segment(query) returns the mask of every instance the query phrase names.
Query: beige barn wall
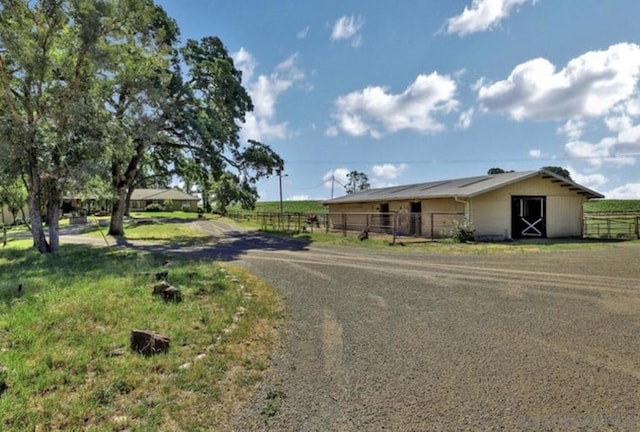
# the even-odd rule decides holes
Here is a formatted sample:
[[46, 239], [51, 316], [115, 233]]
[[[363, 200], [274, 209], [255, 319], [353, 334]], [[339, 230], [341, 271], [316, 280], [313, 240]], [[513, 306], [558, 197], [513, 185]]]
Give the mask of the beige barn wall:
[[[421, 230], [422, 237], [432, 237], [432, 214], [434, 215], [433, 222], [433, 235], [437, 237], [450, 230], [453, 219], [461, 219], [461, 216], [442, 215], [446, 213], [464, 213], [465, 209], [465, 204], [456, 201], [452, 198], [440, 198], [436, 199], [421, 200], [422, 211]], [[353, 224], [353, 229], [360, 229], [367, 225], [367, 215], [364, 213], [378, 213], [380, 208], [380, 203], [355, 203], [329, 204], [330, 220], [333, 226], [341, 226], [343, 221], [341, 214], [345, 213], [349, 213], [348, 222], [350, 228]], [[411, 208], [411, 204], [414, 200], [389, 201], [389, 212], [394, 213], [408, 212]], [[409, 218], [400, 218], [399, 223], [401, 225], [396, 228], [401, 232], [407, 232], [409, 227]]]
[[511, 196], [546, 196], [546, 216], [547, 238], [580, 236], [582, 232], [582, 208], [585, 198], [566, 187], [562, 187], [559, 183], [554, 183], [547, 179], [536, 177], [482, 195], [470, 200], [470, 207], [471, 217], [476, 229], [475, 236], [484, 236], [506, 238], [511, 238]]
[[[422, 200], [422, 237], [439, 237], [451, 230], [452, 224], [454, 219], [461, 219], [461, 216], [449, 215], [443, 215], [447, 213], [465, 213], [465, 204], [458, 201], [452, 198], [436, 198], [432, 199]], [[433, 227], [431, 226], [433, 220]]]

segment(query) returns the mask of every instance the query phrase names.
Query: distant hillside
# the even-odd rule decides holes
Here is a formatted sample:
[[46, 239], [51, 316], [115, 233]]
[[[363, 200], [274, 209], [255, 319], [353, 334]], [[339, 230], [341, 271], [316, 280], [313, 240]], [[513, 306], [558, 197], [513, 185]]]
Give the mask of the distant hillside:
[[[288, 213], [321, 214], [328, 213], [328, 209], [323, 206], [321, 201], [308, 200], [306, 201], [283, 201], [283, 212]], [[280, 201], [264, 201], [256, 203], [256, 207], [254, 211], [258, 212], [275, 213], [280, 213]], [[228, 209], [231, 211], [241, 211], [240, 207], [233, 206]]]
[[585, 213], [640, 213], [640, 200], [628, 200], [606, 199], [594, 200], [584, 203], [584, 209]]

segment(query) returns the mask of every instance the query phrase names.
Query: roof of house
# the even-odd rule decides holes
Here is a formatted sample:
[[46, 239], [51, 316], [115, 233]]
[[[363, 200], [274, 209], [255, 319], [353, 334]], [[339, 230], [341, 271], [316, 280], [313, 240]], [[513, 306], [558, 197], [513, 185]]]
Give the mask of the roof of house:
[[366, 190], [341, 197], [325, 201], [324, 204], [337, 204], [342, 203], [391, 201], [395, 200], [445, 198], [457, 197], [462, 198], [471, 198], [506, 186], [515, 183], [535, 177], [544, 178], [585, 196], [589, 198], [604, 198], [604, 195], [589, 189], [554, 173], [544, 170], [513, 172], [439, 181]]
[[135, 189], [132, 194], [131, 199], [135, 201], [150, 200], [164, 200], [197, 201], [199, 200], [199, 198], [176, 189]]

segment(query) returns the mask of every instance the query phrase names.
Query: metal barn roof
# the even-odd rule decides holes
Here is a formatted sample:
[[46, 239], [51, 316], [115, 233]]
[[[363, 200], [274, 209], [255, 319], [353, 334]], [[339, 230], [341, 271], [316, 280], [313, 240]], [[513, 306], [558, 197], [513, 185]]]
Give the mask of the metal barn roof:
[[538, 176], [551, 181], [585, 196], [589, 198], [604, 198], [604, 195], [589, 189], [572, 181], [545, 170], [536, 170], [534, 171], [514, 172], [440, 181], [397, 186], [367, 190], [325, 201], [324, 204], [332, 204], [362, 202], [372, 202], [457, 197], [462, 198], [470, 198], [528, 179]]

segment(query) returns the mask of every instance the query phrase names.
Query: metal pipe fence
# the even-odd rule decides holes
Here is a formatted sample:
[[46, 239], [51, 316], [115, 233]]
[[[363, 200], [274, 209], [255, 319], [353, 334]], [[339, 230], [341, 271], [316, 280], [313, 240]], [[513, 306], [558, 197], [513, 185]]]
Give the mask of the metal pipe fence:
[[635, 214], [623, 215], [600, 214], [602, 215], [588, 215], [583, 218], [583, 236], [586, 238], [601, 239], [640, 239], [640, 215]]
[[358, 235], [365, 231], [372, 236], [390, 236], [394, 242], [398, 239], [428, 239], [432, 240], [451, 237], [452, 231], [456, 225], [464, 220], [464, 213], [392, 213], [341, 213], [321, 214], [246, 212], [231, 212], [227, 215], [235, 220], [257, 223], [261, 229], [268, 231], [309, 232], [316, 230], [344, 235]]

